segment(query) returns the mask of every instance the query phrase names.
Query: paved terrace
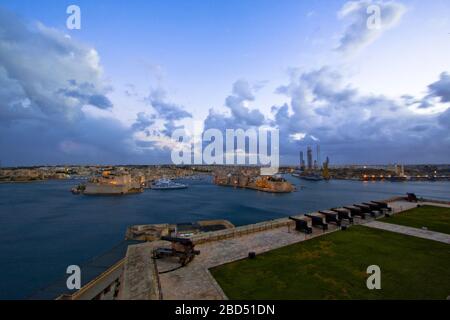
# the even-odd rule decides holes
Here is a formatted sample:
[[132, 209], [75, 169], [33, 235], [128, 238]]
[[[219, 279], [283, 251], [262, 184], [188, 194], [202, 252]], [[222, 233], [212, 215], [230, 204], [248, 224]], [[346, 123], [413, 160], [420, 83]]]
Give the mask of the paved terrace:
[[[211, 268], [248, 257], [249, 251], [259, 254], [316, 237], [339, 230], [336, 226], [329, 224], [329, 229], [326, 233], [314, 227], [312, 236], [295, 231], [294, 222], [286, 218], [258, 224], [204, 234], [193, 240], [197, 243], [196, 248], [202, 252], [191, 263], [184, 267], [170, 272], [159, 274], [162, 298], [168, 300], [184, 300], [188, 299], [199, 300], [222, 300], [227, 298], [208, 270]], [[364, 220], [355, 218], [355, 224], [368, 224], [368, 226], [382, 228], [386, 230], [407, 234], [411, 231], [398, 226], [387, 227], [371, 218]], [[389, 202], [395, 213], [415, 208], [417, 204], [401, 200]], [[172, 269], [177, 262], [164, 259], [157, 261], [156, 265], [159, 272], [163, 272]], [[141, 287], [135, 291], [140, 298], [146, 298]], [[422, 231], [416, 228], [411, 235], [418, 236], [417, 230]], [[420, 233], [420, 237], [425, 237], [424, 233]], [[426, 235], [432, 238], [437, 235]], [[136, 284], [131, 278], [131, 283]]]
[[[248, 252], [255, 252], [258, 254], [316, 237], [324, 234], [322, 231], [315, 229], [313, 235], [308, 235], [295, 231], [293, 226], [286, 226], [278, 228], [269, 230], [262, 232], [253, 233], [235, 238], [211, 242], [206, 242], [195, 247], [202, 252], [190, 264], [185, 267], [169, 273], [161, 274], [160, 279], [163, 299], [174, 300], [183, 300], [188, 299], [199, 300], [203, 299], [214, 300], [222, 300], [227, 298], [207, 269], [241, 259], [248, 257]], [[330, 230], [327, 233], [337, 230], [336, 226], [330, 226]], [[161, 263], [158, 260], [158, 267]]]

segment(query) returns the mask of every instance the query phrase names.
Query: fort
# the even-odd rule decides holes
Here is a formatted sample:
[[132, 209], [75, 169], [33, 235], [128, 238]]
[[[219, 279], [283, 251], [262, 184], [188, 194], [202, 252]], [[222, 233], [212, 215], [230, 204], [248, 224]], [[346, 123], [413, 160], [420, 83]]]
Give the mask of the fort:
[[231, 170], [222, 170], [218, 169], [214, 171], [214, 184], [221, 186], [225, 186], [237, 188], [249, 189], [272, 193], [289, 193], [295, 191], [295, 187], [285, 179], [280, 176], [263, 176], [259, 174], [259, 170], [256, 168], [251, 169]]
[[[361, 250], [368, 254], [365, 242], [369, 244], [371, 238], [375, 239], [371, 251], [377, 252], [377, 247], [383, 247], [381, 256], [387, 256], [385, 250], [392, 250], [402, 258], [407, 253], [408, 242], [413, 244], [415, 254], [420, 256], [422, 248], [435, 248], [435, 259], [441, 255], [443, 264], [448, 263], [448, 248], [450, 237], [447, 223], [435, 224], [440, 219], [448, 219], [450, 202], [416, 198], [413, 194], [406, 197], [398, 197], [337, 208], [236, 227], [225, 221], [195, 223], [188, 226], [163, 224], [155, 225], [132, 226], [128, 229], [125, 241], [80, 269], [89, 276], [82, 278], [82, 288], [77, 291], [66, 290], [63, 281], [37, 294], [34, 298], [81, 300], [89, 299], [158, 300], [162, 299], [177, 300], [191, 299], [196, 300], [218, 300], [243, 297], [241, 288], [235, 294], [232, 286], [243, 285], [238, 278], [252, 276], [233, 271], [234, 282], [224, 274], [230, 264], [241, 264], [256, 258], [255, 263], [267, 254], [302, 244], [299, 253], [310, 248], [316, 238], [320, 241], [318, 257], [331, 254], [325, 244], [330, 244], [325, 239], [336, 237], [345, 238], [347, 234], [352, 237], [361, 233], [370, 238], [339, 242], [343, 247], [336, 247], [336, 252], [352, 252], [346, 246], [363, 246]], [[442, 274], [435, 273], [432, 261], [423, 260], [430, 284], [442, 292]], [[398, 225], [397, 219], [408, 219], [409, 214], [416, 217], [410, 221], [417, 221], [417, 214], [421, 217], [423, 225], [428, 225], [442, 232]], [[302, 265], [293, 264], [295, 257], [284, 253], [281, 257], [290, 261], [289, 266], [301, 269]], [[437, 219], [431, 212], [438, 209], [446, 211]], [[429, 214], [409, 213], [422, 208]], [[387, 263], [395, 263], [396, 255], [391, 255]], [[395, 251], [399, 242], [403, 243], [401, 251]], [[342, 259], [334, 252], [332, 261]], [[258, 274], [258, 267], [252, 267], [252, 274]], [[300, 283], [316, 280], [300, 278]], [[295, 295], [308, 294], [300, 290]], [[218, 226], [210, 229], [201, 226]], [[353, 261], [342, 257], [346, 263]], [[277, 291], [272, 288], [267, 295]], [[412, 269], [421, 272], [419, 267]], [[264, 281], [270, 283], [270, 277]], [[224, 290], [231, 294], [230, 298]], [[311, 256], [312, 251], [305, 256]]]

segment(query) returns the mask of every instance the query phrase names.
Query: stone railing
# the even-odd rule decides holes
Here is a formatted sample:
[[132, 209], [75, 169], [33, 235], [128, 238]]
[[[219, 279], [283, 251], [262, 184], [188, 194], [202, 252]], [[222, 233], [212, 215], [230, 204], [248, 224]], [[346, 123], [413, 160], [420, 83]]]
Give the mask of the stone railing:
[[272, 220], [249, 225], [242, 226], [228, 229], [198, 234], [191, 237], [191, 240], [196, 244], [200, 244], [208, 242], [217, 241], [231, 238], [238, 237], [249, 234], [282, 227], [289, 226], [287, 225], [293, 226], [295, 225], [294, 221], [293, 221], [288, 218], [282, 218], [280, 219]]

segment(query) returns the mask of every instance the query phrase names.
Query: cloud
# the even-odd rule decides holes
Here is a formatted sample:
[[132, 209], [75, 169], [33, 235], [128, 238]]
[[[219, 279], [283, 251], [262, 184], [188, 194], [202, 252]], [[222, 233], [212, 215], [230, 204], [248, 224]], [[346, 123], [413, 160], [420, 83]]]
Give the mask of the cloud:
[[153, 108], [157, 112], [155, 117], [162, 121], [164, 128], [158, 133], [158, 135], [162, 134], [168, 137], [171, 137], [173, 131], [178, 128], [183, 128], [183, 126], [177, 125], [178, 121], [188, 118], [192, 118], [192, 114], [185, 110], [184, 111], [184, 107], [178, 105], [167, 101], [167, 92], [161, 88], [157, 88], [159, 89], [152, 90], [149, 96], [146, 100]]
[[266, 123], [265, 117], [259, 110], [253, 109], [254, 110], [249, 109], [248, 104], [255, 99], [253, 91], [254, 89], [246, 80], [238, 80], [233, 85], [232, 90], [232, 94], [225, 99], [225, 105], [231, 114], [229, 115], [218, 113], [211, 109], [207, 118], [205, 121], [205, 128], [215, 128], [221, 130], [237, 128], [246, 129], [252, 127], [258, 127]]
[[[183, 107], [170, 101], [165, 90], [159, 88], [151, 91], [146, 100], [148, 108], [137, 113], [133, 124], [126, 126], [114, 116], [112, 111], [118, 107], [107, 96], [112, 90], [104, 79], [99, 55], [95, 49], [68, 37], [63, 32], [37, 24], [31, 26], [13, 14], [0, 9], [0, 150], [8, 150], [2, 153], [2, 163], [18, 165], [68, 163], [147, 163], [170, 162], [169, 152], [174, 143], [170, 138], [172, 132], [194, 116]], [[406, 95], [398, 100], [381, 95], [366, 95], [347, 83], [341, 73], [329, 66], [305, 72], [292, 72], [288, 83], [277, 88], [276, 92], [286, 97], [286, 103], [272, 107], [273, 119], [250, 106], [255, 100], [255, 93], [264, 83], [253, 85], [242, 79], [235, 82], [230, 93], [225, 99], [226, 113], [211, 110], [204, 122], [204, 128], [229, 129], [247, 129], [266, 125], [280, 129], [282, 163], [295, 163], [300, 149], [320, 142], [322, 149], [335, 163], [364, 162], [368, 163], [405, 162], [449, 162], [450, 139], [449, 135], [450, 109], [430, 114], [415, 113], [416, 106], [431, 108], [438, 103], [443, 104], [450, 102], [449, 87], [450, 75], [444, 71], [437, 81], [429, 85], [427, 95], [421, 99]], [[343, 37], [340, 50], [345, 51], [367, 45], [380, 35], [362, 30], [350, 31], [362, 34], [350, 34]], [[395, 2], [383, 2], [382, 16], [388, 23], [381, 32], [393, 26], [401, 11]], [[362, 4], [370, 1], [359, 1], [348, 5], [341, 13], [342, 17], [353, 18], [354, 24], [362, 23]], [[135, 88], [128, 86], [130, 96], [136, 97]], [[85, 109], [99, 111], [94, 115]]]
[[[12, 13], [0, 8], [0, 137], [0, 150], [8, 151], [1, 154], [3, 164], [23, 165], [65, 163], [127, 163], [136, 161], [149, 160], [136, 145], [133, 137], [135, 130], [142, 128], [148, 119], [141, 115], [135, 126], [130, 128], [124, 125], [109, 112], [114, 106], [106, 94], [112, 89], [104, 80], [99, 55], [95, 49], [72, 39], [61, 32], [38, 23], [31, 24]], [[94, 118], [83, 110], [86, 105], [104, 112]]]
[[96, 89], [94, 85], [86, 82], [81, 84], [77, 84], [76, 80], [71, 80], [67, 82], [69, 82], [70, 86], [66, 88], [62, 88], [58, 90], [58, 94], [60, 94], [68, 98], [73, 98], [79, 101], [80, 105], [90, 105], [96, 107], [100, 109], [109, 109], [113, 107], [112, 103], [106, 96], [102, 94], [96, 93]]
[[427, 94], [421, 98], [416, 98], [410, 95], [406, 95], [402, 97], [405, 103], [409, 106], [416, 106], [420, 109], [429, 109], [437, 106], [439, 103], [444, 104], [450, 102], [450, 75], [447, 71], [440, 74], [439, 80], [429, 85]]
[[156, 115], [148, 115], [148, 114], [144, 112], [140, 112], [137, 114], [137, 118], [135, 122], [132, 126], [132, 130], [135, 131], [143, 131], [154, 124], [155, 124]]
[[274, 119], [271, 125], [279, 128], [281, 152], [283, 157], [295, 162], [299, 149], [320, 143], [324, 152], [331, 156], [334, 161], [344, 163], [358, 162], [381, 163], [403, 161], [407, 162], [448, 161], [450, 157], [450, 143], [447, 120], [448, 113], [429, 115], [417, 114], [407, 105], [381, 95], [365, 95], [346, 84], [342, 76], [336, 71], [328, 67], [302, 73], [286, 85], [278, 88], [277, 92], [289, 98], [291, 102], [273, 108]]
[[185, 110], [184, 107], [167, 101], [167, 93], [165, 89], [161, 88], [151, 90], [149, 96], [144, 99], [148, 106], [152, 107], [152, 113], [146, 112], [138, 112], [136, 120], [132, 126], [133, 136], [137, 147], [143, 152], [151, 152], [151, 155], [161, 159], [168, 163], [170, 152], [176, 143], [172, 139], [172, 133], [177, 129], [185, 127], [180, 122], [186, 119], [192, 118], [192, 114]]
[[446, 72], [443, 72], [440, 76], [439, 80], [428, 86], [430, 93], [431, 96], [439, 98], [441, 102], [445, 103], [449, 103], [450, 101], [450, 74]]
[[28, 118], [44, 119], [48, 117], [69, 120], [74, 120], [81, 116], [81, 108], [88, 104], [98, 108], [105, 109], [111, 108], [112, 104], [105, 95], [109, 89], [102, 79], [102, 71], [97, 50], [71, 39], [61, 32], [38, 23], [30, 25], [12, 13], [0, 8], [0, 89], [0, 107], [2, 116], [1, 120], [9, 121], [13, 119]]
[[[397, 25], [406, 11], [406, 7], [402, 4], [392, 1], [387, 2], [383, 1], [362, 0], [358, 1], [350, 1], [344, 4], [344, 5], [338, 13], [338, 17], [341, 19], [347, 19], [351, 21], [350, 26], [349, 24], [341, 37], [337, 49], [337, 50], [344, 53], [354, 53], [369, 45], [378, 39], [383, 33]], [[379, 28], [368, 28], [368, 19], [374, 14], [370, 10], [368, 14], [368, 8], [373, 5], [379, 8], [381, 16]]]
[[[450, 107], [443, 112], [443, 113], [439, 115], [438, 120], [440, 125], [448, 130], [450, 130]], [[447, 141], [450, 139], [450, 135], [447, 133], [446, 137]]]
[[175, 104], [166, 102], [166, 95], [167, 95], [166, 91], [160, 88], [161, 89], [152, 90], [147, 100], [152, 107], [156, 110], [159, 116], [166, 120], [172, 121], [179, 120], [192, 117], [192, 114], [186, 111], [182, 107]]

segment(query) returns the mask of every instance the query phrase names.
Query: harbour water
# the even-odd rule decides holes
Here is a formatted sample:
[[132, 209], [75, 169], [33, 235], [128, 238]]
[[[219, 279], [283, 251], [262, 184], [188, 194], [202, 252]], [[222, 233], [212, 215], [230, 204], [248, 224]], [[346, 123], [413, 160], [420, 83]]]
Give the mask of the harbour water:
[[65, 274], [66, 266], [74, 264], [80, 264], [108, 250], [123, 239], [127, 226], [136, 224], [189, 222], [213, 219], [226, 219], [238, 226], [306, 212], [370, 200], [382, 199], [413, 192], [420, 196], [450, 201], [450, 182], [365, 182], [336, 180], [315, 182], [286, 177], [297, 186], [298, 191], [290, 194], [273, 194], [213, 185], [210, 178], [181, 181], [190, 185], [188, 189], [168, 191], [147, 190], [141, 194], [118, 197], [73, 196], [68, 190], [79, 182], [69, 181], [52, 181], [18, 184], [0, 184], [0, 299], [18, 299], [25, 298]]

